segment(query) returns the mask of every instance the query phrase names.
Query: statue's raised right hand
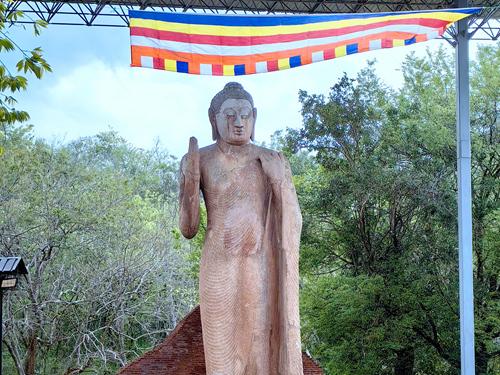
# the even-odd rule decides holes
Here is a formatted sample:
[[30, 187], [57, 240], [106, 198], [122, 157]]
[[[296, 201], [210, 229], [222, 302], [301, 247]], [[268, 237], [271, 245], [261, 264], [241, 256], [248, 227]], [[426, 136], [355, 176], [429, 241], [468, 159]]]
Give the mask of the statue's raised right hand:
[[181, 162], [180, 188], [179, 195], [180, 206], [179, 213], [179, 227], [183, 235], [188, 239], [194, 238], [198, 230], [200, 219], [200, 182], [199, 151], [196, 137], [191, 137], [190, 140], [188, 153], [183, 158]]
[[189, 146], [188, 153], [186, 156], [186, 161], [184, 174], [186, 179], [188, 179], [192, 181], [199, 182], [200, 178], [199, 157], [199, 150], [197, 140], [195, 137], [191, 137], [189, 141]]

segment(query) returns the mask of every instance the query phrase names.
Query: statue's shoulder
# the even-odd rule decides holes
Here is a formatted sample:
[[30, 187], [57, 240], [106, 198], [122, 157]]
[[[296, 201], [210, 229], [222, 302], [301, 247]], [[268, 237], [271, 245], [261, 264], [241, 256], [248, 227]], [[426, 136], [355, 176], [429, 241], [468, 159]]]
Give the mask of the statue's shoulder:
[[209, 166], [214, 164], [215, 160], [217, 160], [218, 157], [220, 153], [217, 144], [211, 144], [213, 145], [206, 146], [202, 148], [201, 147], [199, 151], [200, 155], [200, 167], [203, 169], [209, 168]]
[[253, 149], [255, 154], [258, 155], [260, 155], [271, 151], [271, 150], [264, 147], [259, 146], [254, 144], [252, 144]]
[[214, 143], [214, 144], [207, 146], [204, 147], [199, 149], [200, 155], [200, 159], [210, 157], [212, 156], [219, 151], [218, 145]]
[[[260, 155], [272, 152], [278, 152], [267, 148], [255, 145], [253, 145], [255, 151], [254, 152], [257, 157]], [[287, 158], [281, 153], [284, 159], [287, 161]]]

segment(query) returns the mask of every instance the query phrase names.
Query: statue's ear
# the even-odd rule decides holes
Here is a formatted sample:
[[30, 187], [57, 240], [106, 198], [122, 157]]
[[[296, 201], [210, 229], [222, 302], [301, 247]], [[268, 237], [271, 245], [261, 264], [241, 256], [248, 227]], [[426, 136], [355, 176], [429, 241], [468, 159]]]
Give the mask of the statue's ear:
[[250, 138], [253, 142], [254, 141], [255, 135], [255, 126], [257, 115], [257, 109], [255, 108], [253, 108], [253, 126], [252, 133]]
[[212, 130], [212, 139], [215, 141], [220, 137], [218, 132], [216, 119], [216, 115], [212, 108], [209, 108], [208, 111], [209, 120], [211, 124]]

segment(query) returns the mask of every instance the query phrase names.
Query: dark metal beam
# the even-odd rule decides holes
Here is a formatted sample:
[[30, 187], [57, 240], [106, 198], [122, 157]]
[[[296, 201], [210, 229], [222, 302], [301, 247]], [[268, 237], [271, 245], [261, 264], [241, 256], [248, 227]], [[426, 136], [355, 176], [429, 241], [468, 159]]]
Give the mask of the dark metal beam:
[[[7, 8], [9, 12], [20, 10], [25, 12], [29, 19], [22, 22], [31, 23], [38, 19], [43, 20], [51, 24], [124, 27], [128, 27], [128, 10], [149, 10], [181, 12], [192, 11], [198, 11], [216, 13], [239, 12], [258, 14], [268, 14], [285, 13], [292, 14], [307, 13], [311, 14], [320, 13], [367, 13], [452, 8], [455, 7], [455, 0], [252, 0], [104, 0], [32, 1], [19, 0], [8, 3]], [[477, 0], [470, 2], [469, 6], [478, 6], [491, 7], [482, 11], [478, 16], [469, 18], [469, 27], [470, 33], [476, 40], [497, 40], [500, 36], [500, 28], [498, 20], [500, 16], [500, 4], [500, 0]], [[452, 45], [456, 44], [456, 29], [452, 26], [443, 37]]]

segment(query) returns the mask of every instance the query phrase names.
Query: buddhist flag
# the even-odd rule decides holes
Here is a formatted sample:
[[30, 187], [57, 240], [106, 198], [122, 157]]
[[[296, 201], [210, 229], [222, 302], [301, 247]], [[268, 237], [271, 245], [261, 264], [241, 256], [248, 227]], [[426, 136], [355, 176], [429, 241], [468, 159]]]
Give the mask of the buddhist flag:
[[455, 9], [405, 12], [358, 14], [278, 15], [234, 15], [175, 13], [129, 10], [130, 24], [132, 66], [158, 69], [184, 73], [227, 76], [255, 74], [286, 69], [361, 52], [407, 45], [440, 37], [451, 24], [481, 10], [481, 8]]

